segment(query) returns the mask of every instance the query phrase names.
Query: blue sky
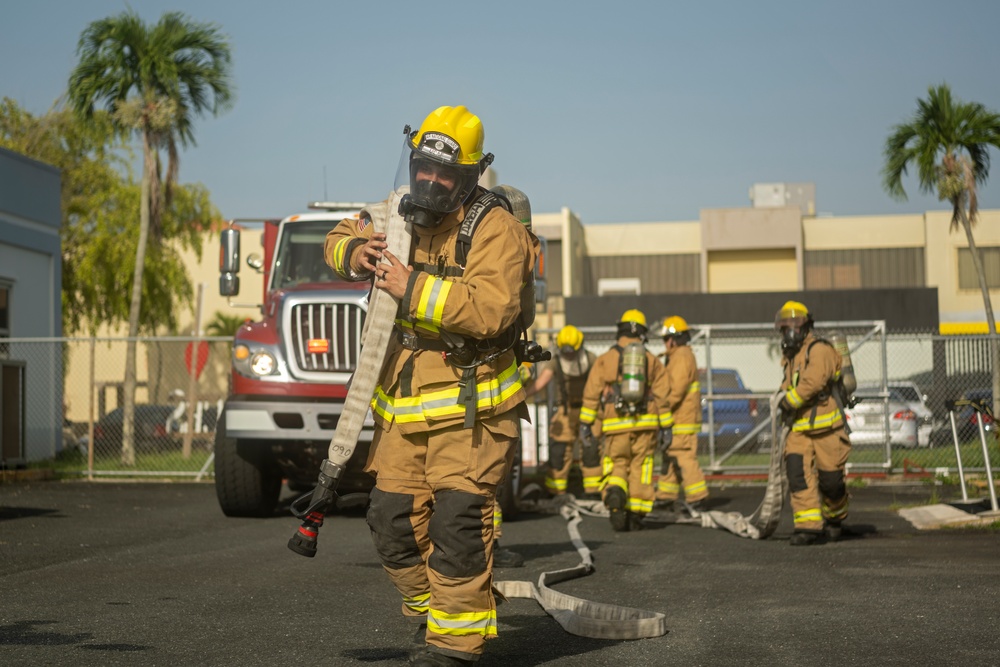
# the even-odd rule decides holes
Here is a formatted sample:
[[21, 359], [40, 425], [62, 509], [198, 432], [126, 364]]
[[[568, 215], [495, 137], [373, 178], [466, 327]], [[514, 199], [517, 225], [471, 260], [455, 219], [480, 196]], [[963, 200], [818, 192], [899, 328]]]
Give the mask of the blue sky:
[[[817, 2], [559, 2], [539, 0], [491, 2], [242, 2], [131, 0], [129, 5], [152, 23], [166, 10], [181, 10], [196, 20], [216, 22], [232, 41], [237, 99], [233, 109], [218, 118], [206, 117], [195, 125], [197, 146], [182, 153], [180, 180], [206, 184], [224, 217], [279, 217], [302, 210], [311, 199], [379, 200], [391, 189], [405, 122], [417, 126], [428, 112], [442, 104], [465, 104], [482, 118], [500, 180], [525, 190], [535, 212], [575, 211], [585, 223], [696, 220], [701, 208], [749, 206], [748, 189], [754, 182], [815, 182], [818, 211], [838, 215], [892, 214], [947, 208], [907, 179], [908, 203], [891, 200], [881, 189], [882, 146], [892, 126], [909, 118], [930, 85], [947, 81], [956, 96], [1000, 111], [999, 2], [900, 0]], [[89, 21], [124, 11], [122, 1], [0, 0], [0, 92], [36, 113], [44, 113], [65, 90], [79, 36]], [[1000, 173], [995, 173], [979, 198], [982, 208], [1000, 208]]]

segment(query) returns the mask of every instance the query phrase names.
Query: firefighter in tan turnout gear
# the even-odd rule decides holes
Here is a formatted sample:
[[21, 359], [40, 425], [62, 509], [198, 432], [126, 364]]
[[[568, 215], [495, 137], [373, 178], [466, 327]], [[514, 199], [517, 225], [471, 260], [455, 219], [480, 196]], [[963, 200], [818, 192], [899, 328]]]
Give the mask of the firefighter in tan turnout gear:
[[641, 528], [641, 519], [652, 510], [654, 495], [652, 483], [653, 456], [658, 437], [669, 425], [669, 410], [666, 404], [667, 378], [663, 364], [643, 346], [647, 330], [646, 318], [640, 310], [625, 311], [617, 325], [618, 340], [614, 346], [596, 359], [585, 386], [580, 417], [580, 440], [585, 441], [593, 437], [592, 425], [600, 417], [604, 438], [602, 487], [604, 504], [609, 509], [612, 528], [617, 532]]
[[[493, 512], [497, 486], [508, 470], [518, 434], [519, 417], [527, 415], [515, 351], [522, 288], [529, 280], [538, 250], [538, 240], [476, 183], [493, 156], [483, 154], [483, 126], [465, 106], [442, 107], [429, 114], [418, 131], [407, 134], [398, 182], [408, 178], [409, 192], [399, 207], [414, 233], [409, 257], [397, 257], [374, 228], [370, 211], [357, 220], [344, 220], [326, 237], [326, 261], [346, 280], [369, 280], [401, 301], [395, 336], [390, 344], [372, 404], [376, 429], [366, 469], [377, 477], [367, 516], [375, 547], [386, 571], [402, 597], [402, 614], [419, 626], [410, 660], [413, 665], [461, 665], [474, 663], [483, 652], [485, 640], [497, 637], [496, 605], [492, 589]], [[461, 246], [460, 230], [471, 233], [471, 243]]]
[[794, 533], [790, 540], [790, 545], [801, 546], [814, 544], [823, 536], [825, 523], [827, 537], [832, 540], [840, 539], [842, 521], [847, 517], [849, 497], [845, 486], [845, 466], [852, 446], [845, 428], [845, 419], [838, 384], [841, 376], [842, 358], [830, 343], [813, 335], [813, 318], [804, 304], [789, 300], [777, 312], [774, 325], [781, 336], [783, 379], [781, 389], [784, 394], [780, 404], [782, 418], [790, 427], [784, 453], [794, 521]]
[[[539, 392], [555, 380], [556, 398], [549, 426], [549, 459], [545, 482], [547, 490], [553, 495], [561, 495], [567, 492], [569, 473], [575, 458], [574, 448], [579, 432], [580, 417], [585, 383], [597, 356], [583, 347], [584, 335], [576, 326], [566, 325], [558, 332], [556, 340], [556, 355], [543, 366], [536, 380], [526, 389], [529, 396]], [[596, 423], [591, 432], [594, 437], [581, 444], [580, 460], [585, 494], [599, 494], [602, 474], [601, 456]]]
[[706, 481], [697, 459], [698, 434], [701, 429], [702, 416], [700, 387], [695, 356], [689, 345], [690, 331], [687, 322], [679, 316], [671, 316], [664, 319], [660, 331], [666, 350], [666, 373], [669, 379], [667, 402], [670, 412], [667, 419], [668, 427], [659, 445], [663, 458], [660, 477], [657, 484], [656, 507], [671, 508], [683, 489], [684, 499], [692, 509], [701, 510], [708, 493]]

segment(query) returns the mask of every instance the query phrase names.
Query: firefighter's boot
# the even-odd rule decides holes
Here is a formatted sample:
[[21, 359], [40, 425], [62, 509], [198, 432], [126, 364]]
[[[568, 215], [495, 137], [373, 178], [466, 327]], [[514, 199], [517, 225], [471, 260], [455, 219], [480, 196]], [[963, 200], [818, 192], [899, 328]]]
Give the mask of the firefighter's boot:
[[476, 664], [474, 660], [468, 660], [446, 655], [435, 651], [431, 649], [428, 649], [410, 658], [409, 664], [415, 667], [457, 667], [470, 666]]
[[819, 539], [819, 534], [815, 532], [805, 531], [795, 531], [789, 541], [790, 546], [807, 546], [816, 544]]
[[616, 486], [611, 486], [607, 491], [605, 497], [604, 502], [610, 513], [610, 520], [613, 530], [617, 532], [625, 532], [630, 529], [628, 513], [626, 510], [626, 497], [623, 489]]
[[524, 564], [524, 557], [520, 554], [510, 550], [503, 548], [495, 541], [493, 553], [493, 566], [497, 568], [507, 568], [522, 567]]
[[828, 523], [825, 529], [827, 540], [831, 542], [836, 542], [843, 538], [843, 529], [841, 523]]

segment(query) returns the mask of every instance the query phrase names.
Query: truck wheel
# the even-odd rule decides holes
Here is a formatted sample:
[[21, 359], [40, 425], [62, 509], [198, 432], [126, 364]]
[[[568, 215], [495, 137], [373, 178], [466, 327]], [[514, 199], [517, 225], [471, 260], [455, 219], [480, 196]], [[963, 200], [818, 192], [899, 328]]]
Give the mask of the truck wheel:
[[269, 453], [265, 448], [265, 443], [252, 443], [227, 437], [225, 429], [225, 411], [217, 423], [214, 457], [215, 483], [218, 501], [224, 514], [231, 517], [260, 517], [273, 515], [280, 494], [282, 477], [278, 469], [269, 460]]
[[511, 467], [498, 489], [497, 498], [505, 521], [514, 520], [518, 517], [520, 509], [518, 503], [523, 473], [522, 466], [522, 442], [520, 438], [516, 441], [514, 457]]

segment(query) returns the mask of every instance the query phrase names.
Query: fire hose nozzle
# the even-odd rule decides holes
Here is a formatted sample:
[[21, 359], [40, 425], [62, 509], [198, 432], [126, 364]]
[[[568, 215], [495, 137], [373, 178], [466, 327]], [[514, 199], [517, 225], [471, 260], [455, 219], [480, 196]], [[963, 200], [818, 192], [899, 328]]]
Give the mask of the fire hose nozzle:
[[314, 557], [317, 550], [318, 532], [323, 523], [325, 515], [334, 505], [336, 498], [336, 487], [345, 468], [326, 459], [322, 463], [317, 485], [313, 490], [293, 501], [290, 508], [293, 515], [304, 521], [288, 542], [289, 549], [305, 557]]

